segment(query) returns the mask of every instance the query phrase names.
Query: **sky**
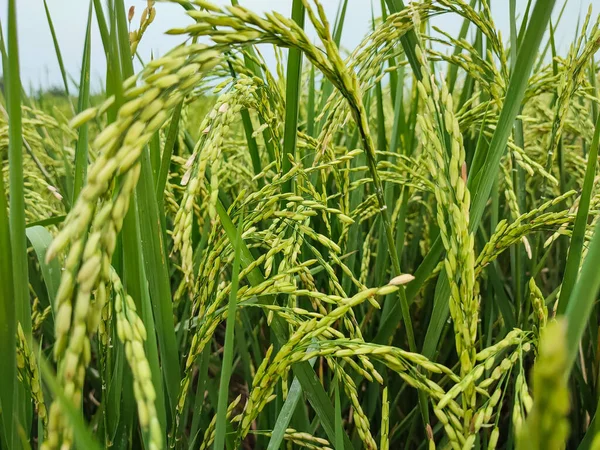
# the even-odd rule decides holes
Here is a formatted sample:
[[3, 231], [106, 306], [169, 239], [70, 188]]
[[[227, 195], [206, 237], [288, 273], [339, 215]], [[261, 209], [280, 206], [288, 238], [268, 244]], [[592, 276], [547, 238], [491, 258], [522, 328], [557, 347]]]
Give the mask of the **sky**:
[[[62, 81], [42, 0], [17, 0], [21, 74], [24, 87], [28, 90], [52, 86], [62, 86]], [[80, 71], [89, 0], [47, 0], [67, 71], [76, 80]], [[138, 50], [143, 59], [148, 60], [151, 54], [160, 56], [182, 41], [181, 37], [164, 35], [166, 30], [184, 25], [191, 21], [181, 6], [173, 3], [156, 2], [157, 15], [155, 20], [146, 33]], [[342, 39], [342, 47], [350, 50], [357, 46], [370, 29], [371, 0], [349, 0], [348, 9]], [[559, 52], [565, 52], [573, 38], [579, 17], [584, 16], [590, 3], [593, 7], [594, 15], [600, 13], [600, 0], [570, 0], [556, 34]], [[101, 85], [105, 70], [105, 57], [98, 28], [93, 20], [91, 76], [92, 86], [97, 88]], [[285, 15], [290, 16], [292, 0], [239, 0], [242, 5], [256, 12], [275, 10]], [[493, 0], [492, 7], [494, 20], [506, 40], [509, 35], [509, 0]], [[463, 20], [455, 15], [445, 15], [434, 19], [433, 24], [456, 36]], [[335, 19], [339, 0], [321, 0], [332, 23]], [[133, 24], [139, 23], [139, 17], [146, 4], [146, 0], [125, 0], [126, 7], [133, 5], [137, 8]], [[7, 0], [0, 0], [0, 21], [6, 31]], [[518, 12], [525, 9], [526, 0], [516, 0]], [[226, 5], [231, 0], [212, 0], [214, 4]], [[563, 2], [559, 0], [554, 12], [555, 17]], [[313, 30], [308, 34], [316, 38]]]

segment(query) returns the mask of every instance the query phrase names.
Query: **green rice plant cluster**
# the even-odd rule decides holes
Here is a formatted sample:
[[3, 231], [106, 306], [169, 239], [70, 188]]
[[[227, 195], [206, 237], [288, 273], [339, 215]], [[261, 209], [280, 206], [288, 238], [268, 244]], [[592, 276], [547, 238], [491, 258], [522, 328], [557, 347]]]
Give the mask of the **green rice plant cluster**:
[[[597, 52], [600, 48], [600, 16], [590, 8], [572, 30], [560, 21], [566, 8], [580, 7], [572, 0], [420, 0], [381, 0], [378, 5], [340, 0], [336, 16], [327, 18], [320, 0], [291, 0], [290, 15], [254, 12], [235, 0], [225, 7], [205, 0], [169, 0], [181, 17], [167, 32], [184, 42], [158, 58], [139, 52], [163, 5], [147, 0], [127, 10], [123, 0], [88, 0], [88, 15], [72, 22], [86, 31], [79, 75], [67, 73], [52, 18], [56, 5], [43, 1], [65, 94], [27, 93], [21, 85], [18, 36], [17, 0], [7, 0], [8, 13], [0, 37], [4, 86], [0, 114], [0, 449], [82, 450], [239, 449], [600, 449], [600, 360], [600, 198], [598, 166], [600, 126]], [[371, 15], [371, 30], [354, 50], [344, 48], [348, 7]], [[92, 88], [92, 30], [98, 28], [107, 68], [101, 91]], [[493, 19], [502, 7], [508, 12], [510, 32], [502, 35]], [[462, 24], [457, 36], [434, 26], [447, 20]]]

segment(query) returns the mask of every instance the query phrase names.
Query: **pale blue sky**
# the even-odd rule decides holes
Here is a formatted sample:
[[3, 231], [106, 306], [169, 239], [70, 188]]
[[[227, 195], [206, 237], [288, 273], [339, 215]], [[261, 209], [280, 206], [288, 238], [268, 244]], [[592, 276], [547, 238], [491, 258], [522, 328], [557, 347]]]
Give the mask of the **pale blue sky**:
[[[51, 37], [47, 23], [42, 0], [17, 0], [22, 80], [25, 88], [62, 84]], [[80, 66], [89, 0], [48, 0], [67, 71], [77, 79]], [[179, 5], [158, 2], [156, 20], [149, 28], [139, 48], [142, 57], [148, 59], [152, 50], [157, 55], [163, 54], [180, 42], [181, 38], [163, 35], [167, 29], [183, 25], [190, 20]], [[371, 0], [349, 0], [347, 16], [342, 41], [344, 48], [353, 49], [370, 29]], [[594, 8], [594, 16], [600, 12], [600, 0], [568, 0], [569, 2], [557, 33], [557, 46], [564, 52], [573, 38], [578, 18], [587, 11], [587, 6], [591, 3]], [[97, 87], [105, 71], [104, 54], [99, 33], [95, 25], [92, 37], [92, 84]], [[290, 14], [292, 0], [240, 0], [241, 4], [257, 12], [276, 10], [286, 15]], [[493, 18], [506, 39], [509, 35], [508, 26], [508, 0], [492, 0]], [[450, 14], [436, 19], [433, 23], [453, 34], [457, 33], [462, 20]], [[339, 0], [321, 0], [332, 23], [334, 21]], [[136, 24], [145, 5], [145, 0], [125, 0], [126, 6], [136, 5]], [[7, 0], [0, 0], [0, 20], [6, 25]], [[524, 9], [527, 1], [517, 0], [519, 10]], [[229, 0], [212, 0], [217, 4], [229, 4]], [[562, 3], [558, 0], [555, 15]]]

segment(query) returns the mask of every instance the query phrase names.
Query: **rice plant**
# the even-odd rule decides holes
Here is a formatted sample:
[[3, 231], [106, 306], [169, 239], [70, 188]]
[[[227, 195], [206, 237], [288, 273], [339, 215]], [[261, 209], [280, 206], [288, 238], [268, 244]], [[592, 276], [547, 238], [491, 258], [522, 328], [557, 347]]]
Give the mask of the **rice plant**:
[[[0, 113], [0, 389], [1, 449], [333, 449], [600, 449], [600, 424], [595, 421], [600, 398], [599, 294], [600, 286], [600, 194], [597, 171], [600, 130], [597, 52], [600, 46], [600, 16], [587, 11], [570, 46], [561, 54], [554, 35], [563, 13], [575, 1], [528, 0], [524, 15], [517, 15], [517, 0], [509, 0], [510, 34], [502, 37], [487, 0], [382, 0], [379, 18], [368, 3], [357, 6], [372, 16], [372, 29], [355, 49], [344, 50], [343, 37], [348, 0], [340, 0], [336, 18], [327, 17], [319, 0], [293, 0], [290, 17], [277, 13], [256, 14], [234, 0], [227, 7], [201, 0], [169, 0], [181, 7], [181, 21], [167, 31], [185, 42], [157, 59], [137, 52], [161, 7], [150, 0], [126, 11], [124, 0], [90, 0], [81, 71], [75, 78], [66, 72], [52, 20], [53, 2], [43, 2], [67, 96], [62, 99], [27, 94], [21, 87], [17, 27], [16, 0], [7, 0], [8, 14], [0, 39], [5, 87]], [[90, 88], [92, 25], [99, 28], [108, 69], [102, 93]], [[435, 27], [430, 20], [443, 15], [462, 22], [457, 36]], [[275, 54], [275, 64], [266, 63], [265, 53]]]

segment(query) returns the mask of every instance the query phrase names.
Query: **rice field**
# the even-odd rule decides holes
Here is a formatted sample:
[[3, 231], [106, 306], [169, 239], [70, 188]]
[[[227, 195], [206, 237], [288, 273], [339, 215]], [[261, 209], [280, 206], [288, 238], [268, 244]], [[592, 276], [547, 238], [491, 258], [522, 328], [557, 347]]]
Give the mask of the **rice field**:
[[[566, 8], [580, 7], [575, 0], [507, 0], [511, 32], [501, 34], [488, 0], [381, 0], [381, 8], [339, 0], [336, 16], [327, 16], [319, 0], [291, 0], [291, 15], [256, 13], [234, 0], [227, 7], [202, 0], [168, 0], [180, 7], [181, 21], [166, 31], [185, 42], [158, 58], [139, 54], [138, 47], [162, 6], [146, 0], [128, 10], [123, 0], [90, 0], [80, 74], [67, 73], [52, 19], [55, 2], [42, 1], [63, 81], [59, 94], [25, 92], [20, 74], [19, 46], [17, 0], [7, 0], [8, 13], [0, 36], [3, 76], [0, 134], [0, 450], [187, 449], [383, 449], [600, 449], [600, 306], [600, 196], [598, 166], [600, 127], [597, 51], [600, 47], [600, 16], [590, 8], [571, 33], [571, 43], [559, 45], [555, 33]], [[372, 28], [355, 49], [344, 48], [345, 18], [350, 7], [364, 9]], [[91, 33], [95, 26], [100, 32], [107, 70], [101, 91], [91, 88]], [[457, 36], [431, 22], [443, 16], [462, 23]]]

